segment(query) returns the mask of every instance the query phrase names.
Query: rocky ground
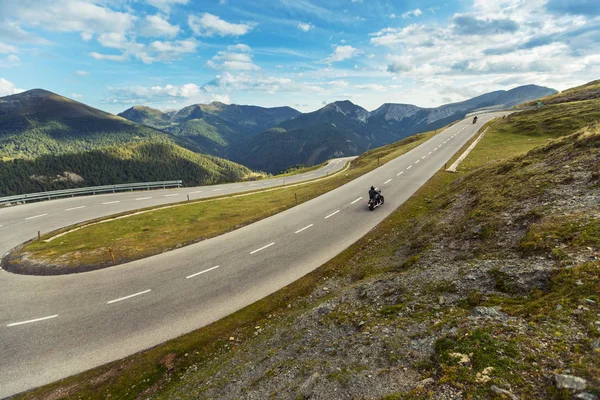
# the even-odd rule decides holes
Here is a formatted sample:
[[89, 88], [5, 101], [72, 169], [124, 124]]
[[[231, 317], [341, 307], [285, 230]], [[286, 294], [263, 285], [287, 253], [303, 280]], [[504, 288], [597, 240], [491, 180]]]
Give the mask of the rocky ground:
[[252, 334], [240, 330], [220, 339], [218, 352], [202, 362], [190, 366], [166, 392], [154, 394], [156, 388], [143, 393], [140, 398], [266, 399], [426, 399], [540, 399], [599, 399], [600, 387], [600, 134], [587, 132], [497, 167], [490, 167], [455, 181], [450, 189], [432, 198], [424, 198], [436, 212], [404, 220], [390, 218], [348, 263], [346, 273], [332, 271], [310, 295], [297, 298], [282, 311], [266, 316]]

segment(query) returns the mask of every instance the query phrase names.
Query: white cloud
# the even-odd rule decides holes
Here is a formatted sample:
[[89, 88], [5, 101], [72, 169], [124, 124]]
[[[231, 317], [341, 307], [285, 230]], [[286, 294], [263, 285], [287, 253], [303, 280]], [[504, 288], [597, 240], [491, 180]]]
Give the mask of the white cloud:
[[175, 85], [167, 84], [163, 86], [157, 85], [149, 87], [141, 86], [109, 88], [108, 96], [103, 102], [113, 104], [163, 104], [162, 108], [176, 108], [193, 103], [216, 101], [229, 102], [227, 94], [220, 92], [213, 92], [194, 83], [188, 83], [183, 85]]
[[194, 15], [188, 16], [188, 23], [193, 32], [198, 35], [205, 36], [212, 36], [216, 35], [223, 36], [238, 36], [246, 34], [250, 30], [252, 29], [252, 26], [248, 24], [236, 24], [227, 22], [221, 19], [217, 16], [209, 13], [205, 13], [200, 17]]
[[89, 32], [81, 32], [81, 36], [82, 40], [86, 42], [90, 41], [93, 37], [94, 36], [93, 33]]
[[115, 55], [101, 54], [96, 52], [92, 52], [88, 54], [96, 60], [100, 60], [121, 61], [125, 61], [129, 58], [128, 57], [122, 54], [123, 55]]
[[75, 99], [79, 99], [83, 98], [83, 95], [76, 93], [72, 93], [71, 96], [71, 98]]
[[259, 70], [260, 68], [256, 65], [253, 62], [251, 54], [252, 49], [248, 46], [244, 44], [236, 44], [238, 45], [228, 46], [228, 52], [220, 51], [210, 60], [206, 63], [209, 67], [222, 70], [241, 70], [246, 71]]
[[150, 51], [154, 56], [157, 59], [161, 61], [168, 61], [178, 59], [184, 54], [195, 52], [198, 44], [195, 40], [191, 39], [186, 40], [181, 40], [169, 42], [153, 41], [148, 47]]
[[354, 85], [356, 88], [365, 90], [381, 92], [387, 91], [387, 87], [383, 85], [377, 84], [362, 84], [360, 85]]
[[297, 28], [305, 32], [307, 32], [313, 28], [314, 27], [311, 23], [307, 23], [299, 22]]
[[[34, 34], [33, 34], [22, 29], [16, 21], [6, 19], [6, 20], [0, 22], [0, 35], [3, 39], [12, 41], [13, 42], [23, 42], [47, 45], [51, 45], [51, 42]], [[0, 7], [0, 14], [4, 11], [0, 5]]]
[[412, 16], [417, 17], [421, 15], [422, 13], [422, 11], [421, 10], [417, 8], [417, 9], [406, 12], [402, 14], [402, 18], [405, 19], [409, 18]]
[[349, 45], [345, 45], [343, 46], [337, 46], [332, 54], [328, 57], [321, 61], [327, 63], [332, 63], [350, 59], [362, 53], [362, 51], [353, 47]]
[[7, 68], [11, 68], [16, 67], [20, 65], [20, 61], [19, 57], [13, 54], [11, 54], [6, 57], [2, 58], [0, 58], [0, 67]]
[[335, 80], [333, 81], [329, 81], [328, 84], [332, 86], [338, 88], [342, 88], [350, 86], [348, 85], [350, 84], [346, 81], [342, 80]]
[[78, 70], [74, 72], [76, 73], [75, 74], [79, 76], [88, 76], [89, 74], [89, 72], [88, 71]]
[[237, 45], [232, 45], [228, 46], [228, 50], [230, 51], [247, 52], [251, 52], [252, 50], [249, 45], [243, 44], [235, 44]]
[[83, 0], [21, 0], [11, 11], [16, 17], [30, 25], [41, 27], [48, 30], [67, 32], [71, 31], [92, 33], [114, 32], [123, 33], [133, 28], [136, 17], [131, 14], [117, 11]]
[[0, 96], [5, 96], [20, 93], [24, 91], [23, 89], [16, 88], [14, 84], [11, 82], [3, 78], [0, 78]]
[[147, 3], [165, 12], [169, 12], [171, 7], [174, 5], [183, 5], [188, 4], [189, 0], [147, 0]]
[[180, 27], [177, 25], [171, 25], [166, 19], [159, 15], [147, 15], [140, 27], [140, 34], [144, 36], [151, 37], [167, 37], [171, 38], [176, 37], [180, 30]]
[[397, 17], [396, 14], [392, 13], [388, 15], [389, 18], [394, 19]]
[[18, 49], [14, 46], [6, 44], [0, 41], [0, 54], [5, 53], [17, 53], [18, 51]]

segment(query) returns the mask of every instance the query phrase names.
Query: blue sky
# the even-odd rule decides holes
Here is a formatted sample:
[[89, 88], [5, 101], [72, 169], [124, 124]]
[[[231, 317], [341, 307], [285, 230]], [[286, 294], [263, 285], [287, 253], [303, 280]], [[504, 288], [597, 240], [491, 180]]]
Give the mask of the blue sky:
[[175, 109], [191, 104], [215, 101], [266, 106], [288, 105], [305, 112], [314, 110], [329, 102], [346, 99], [372, 110], [387, 102], [434, 106], [465, 99], [487, 92], [531, 83], [563, 89], [600, 78], [600, 0], [457, 0], [453, 1], [329, 0], [202, 0], [1, 0], [0, 5], [0, 96], [34, 88], [44, 88], [116, 114], [137, 103], [163, 109]]

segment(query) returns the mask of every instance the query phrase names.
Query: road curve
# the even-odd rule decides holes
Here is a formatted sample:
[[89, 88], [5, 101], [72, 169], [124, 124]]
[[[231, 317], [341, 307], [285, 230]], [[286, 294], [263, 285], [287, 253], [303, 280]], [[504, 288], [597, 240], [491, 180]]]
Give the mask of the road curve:
[[[4, 397], [45, 384], [126, 356], [211, 323], [285, 286], [320, 266], [348, 247], [374, 227], [405, 201], [435, 173], [489, 120], [503, 113], [482, 116], [476, 125], [467, 120], [460, 121], [420, 146], [353, 181], [308, 202], [227, 234], [176, 250], [111, 268], [78, 274], [46, 277], [16, 275], [0, 270], [0, 396]], [[3, 252], [33, 235], [26, 229], [31, 221], [43, 222], [53, 212], [32, 208], [25, 222], [23, 214], [11, 220], [7, 237], [2, 227], [0, 248]], [[372, 212], [366, 208], [367, 190], [372, 185], [382, 188], [387, 203]], [[65, 211], [55, 223], [65, 225], [75, 222], [63, 216], [70, 214]], [[173, 193], [179, 189], [147, 192], [148, 196]], [[116, 201], [110, 194], [105, 200], [94, 197], [100, 204]], [[62, 209], [80, 207], [74, 204], [61, 204]], [[0, 210], [0, 225], [5, 224], [4, 210]], [[137, 192], [131, 196], [143, 197]]]

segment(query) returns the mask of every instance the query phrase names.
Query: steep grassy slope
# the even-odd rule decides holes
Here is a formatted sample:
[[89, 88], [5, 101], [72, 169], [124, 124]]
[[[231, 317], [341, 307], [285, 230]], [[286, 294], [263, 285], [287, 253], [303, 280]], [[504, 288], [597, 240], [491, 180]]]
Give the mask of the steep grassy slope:
[[41, 155], [93, 150], [101, 147], [126, 143], [150, 141], [167, 143], [173, 141], [171, 136], [157, 130], [132, 123], [126, 120], [44, 90], [38, 89], [0, 98], [0, 159], [15, 158], [34, 158]]
[[[595, 80], [580, 86], [572, 88], [566, 90], [540, 99], [545, 104], [555, 104], [600, 98], [600, 80]], [[530, 106], [536, 105], [538, 101], [535, 101], [524, 104]]]
[[4, 162], [0, 161], [0, 196], [69, 188], [124, 183], [182, 179], [185, 185], [200, 185], [243, 180], [251, 171], [245, 167], [227, 160], [195, 153], [171, 143], [151, 142], [143, 142], [99, 149], [93, 151], [58, 155], [46, 155], [33, 160], [19, 159]]

